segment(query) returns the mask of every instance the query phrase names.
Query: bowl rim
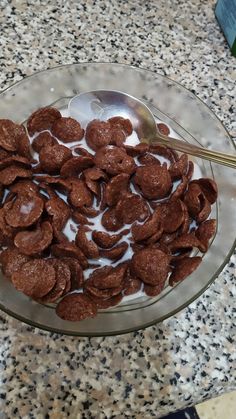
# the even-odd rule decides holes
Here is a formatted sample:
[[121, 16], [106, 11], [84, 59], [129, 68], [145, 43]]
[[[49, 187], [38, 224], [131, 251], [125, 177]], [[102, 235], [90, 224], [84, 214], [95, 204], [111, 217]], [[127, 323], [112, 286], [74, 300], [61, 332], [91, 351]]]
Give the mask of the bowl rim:
[[[99, 333], [88, 333], [73, 331], [67, 331], [54, 328], [48, 327], [43, 324], [27, 319], [24, 317], [9, 310], [0, 303], [0, 310], [12, 317], [32, 327], [37, 328], [52, 333], [77, 337], [96, 337], [117, 336], [145, 329], [149, 327], [162, 322], [178, 313], [191, 304], [205, 292], [213, 283], [228, 263], [233, 253], [236, 246], [236, 237], [226, 257], [215, 273], [204, 287], [198, 292], [191, 297], [188, 301], [172, 311], [156, 320], [146, 323], [141, 326], [137, 326], [116, 332], [106, 332], [105, 334]], [[224, 131], [236, 153], [236, 145], [231, 136], [227, 128], [223, 124], [220, 119], [210, 108], [204, 101], [181, 83], [167, 76], [156, 71], [145, 68], [145, 67], [110, 61], [85, 61], [83, 62], [77, 62], [57, 65], [49, 68], [33, 72], [33, 73], [24, 77], [20, 80], [1, 90], [0, 91], [0, 96], [9, 90], [30, 79], [42, 73], [52, 72], [58, 69], [75, 66], [102, 65], [110, 65], [132, 69], [136, 71], [138, 70], [144, 71], [170, 81], [171, 83], [175, 84], [186, 91], [193, 98], [198, 100], [219, 123], [221, 130]]]

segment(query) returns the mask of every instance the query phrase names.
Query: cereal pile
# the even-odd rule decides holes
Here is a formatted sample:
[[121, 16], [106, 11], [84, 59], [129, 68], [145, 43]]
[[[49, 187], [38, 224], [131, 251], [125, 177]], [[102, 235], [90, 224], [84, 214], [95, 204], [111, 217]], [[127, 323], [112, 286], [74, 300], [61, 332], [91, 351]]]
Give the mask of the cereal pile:
[[[208, 218], [217, 197], [217, 187], [214, 180], [206, 178], [192, 180], [194, 166], [185, 154], [180, 156], [172, 150], [157, 144], [150, 146], [144, 143], [132, 146], [126, 144], [126, 139], [133, 131], [131, 122], [118, 116], [105, 121], [92, 120], [83, 132], [79, 122], [69, 117], [62, 117], [57, 109], [46, 107], [35, 111], [27, 121], [27, 128], [5, 119], [0, 120], [0, 187], [1, 197], [0, 220], [0, 243], [2, 250], [0, 258], [4, 275], [11, 281], [15, 288], [40, 303], [56, 303], [56, 314], [64, 320], [77, 321], [96, 316], [97, 310], [115, 306], [126, 296], [142, 290], [149, 296], [157, 296], [168, 282], [171, 286], [185, 278], [197, 268], [201, 261], [201, 256], [190, 256], [194, 248], [205, 253], [216, 230], [216, 221]], [[75, 223], [75, 240], [70, 240], [63, 230], [70, 219]], [[97, 216], [101, 216], [101, 231], [95, 229], [93, 221]], [[168, 135], [168, 127], [163, 124], [158, 124], [161, 131]], [[108, 260], [104, 267], [99, 263], [102, 257]], [[88, 147], [81, 147], [81, 141], [84, 136]], [[34, 138], [31, 145], [29, 136]], [[69, 146], [76, 141], [77, 145]]]

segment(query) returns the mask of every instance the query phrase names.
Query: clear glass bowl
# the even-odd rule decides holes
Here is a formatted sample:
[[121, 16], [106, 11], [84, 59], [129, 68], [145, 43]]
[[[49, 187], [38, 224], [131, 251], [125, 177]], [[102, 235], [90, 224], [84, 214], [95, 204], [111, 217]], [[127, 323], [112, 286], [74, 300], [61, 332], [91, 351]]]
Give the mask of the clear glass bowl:
[[[62, 66], [37, 73], [17, 83], [0, 94], [0, 117], [12, 119], [17, 122], [24, 122], [34, 109], [52, 104], [60, 109], [67, 105], [70, 98], [83, 91], [98, 89], [112, 89], [126, 92], [146, 102], [156, 116], [168, 124], [186, 141], [229, 153], [235, 153], [234, 144], [220, 122], [207, 106], [189, 91], [177, 83], [161, 75], [145, 70], [123, 65], [107, 63], [88, 63]], [[162, 294], [154, 298], [143, 297], [120, 305], [109, 310], [100, 311], [96, 318], [74, 323], [61, 320], [55, 313], [54, 308], [36, 303], [14, 289], [10, 282], [0, 275], [0, 308], [7, 313], [27, 323], [50, 331], [79, 336], [101, 336], [125, 333], [149, 326], [171, 316], [188, 305], [204, 292], [219, 274], [227, 262], [235, 246], [236, 214], [235, 208], [236, 172], [230, 169], [201, 160], [196, 160], [204, 176], [214, 177], [218, 185], [219, 191], [219, 198], [212, 214], [217, 220], [217, 233], [199, 268], [191, 275], [173, 288], [166, 287]]]

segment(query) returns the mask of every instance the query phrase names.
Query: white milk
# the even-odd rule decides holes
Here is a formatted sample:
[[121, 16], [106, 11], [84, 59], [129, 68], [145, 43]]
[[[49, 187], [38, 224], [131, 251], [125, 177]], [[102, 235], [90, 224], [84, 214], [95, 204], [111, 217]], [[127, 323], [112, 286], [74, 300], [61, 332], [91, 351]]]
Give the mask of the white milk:
[[[124, 256], [118, 261], [113, 263], [108, 259], [104, 258], [94, 259], [89, 260], [89, 264], [97, 264], [101, 265], [101, 267], [112, 264], [114, 267], [118, 264], [132, 258], [133, 252], [132, 247], [131, 249], [129, 238], [131, 237], [131, 233], [129, 231], [128, 235], [123, 236], [120, 240], [119, 243], [123, 241], [127, 242], [129, 246]], [[71, 219], [69, 219], [63, 231], [63, 232], [70, 241], [75, 240], [76, 232], [79, 226]], [[77, 141], [65, 144], [62, 141], [58, 140], [59, 143], [65, 146], [68, 146], [72, 151], [73, 155], [79, 156], [73, 151], [73, 147], [82, 147], [87, 150], [94, 155], [95, 153], [87, 144], [84, 137], [81, 141]], [[107, 230], [102, 226], [101, 222], [102, 214], [100, 214], [93, 218], [89, 218], [89, 221], [93, 224], [88, 226], [92, 230], [102, 231], [107, 232]], [[139, 143], [139, 140], [135, 131], [126, 139], [125, 145], [135, 145]], [[143, 296], [146, 294], [141, 290], [135, 294], [128, 296], [124, 296], [122, 302], [130, 301]], [[201, 171], [198, 165], [194, 162], [194, 171], [192, 179], [197, 179], [201, 177]], [[109, 232], [111, 234], [117, 234], [121, 231], [127, 228], [130, 229], [131, 225], [124, 225], [121, 229], [116, 232]], [[94, 269], [87, 269], [84, 273], [85, 278], [87, 279]], [[170, 131], [170, 135], [174, 138], [179, 139], [180, 137], [169, 127]], [[161, 163], [167, 162], [169, 167], [169, 161], [161, 156], [157, 156]], [[60, 111], [63, 116], [68, 116], [68, 109], [66, 108]], [[92, 231], [90, 231], [85, 234], [90, 241], [92, 232]], [[65, 195], [58, 193], [58, 194], [62, 200], [66, 201]], [[180, 182], [181, 181], [176, 181], [173, 186], [174, 191]], [[131, 186], [131, 192], [137, 193], [132, 184]], [[38, 159], [38, 154], [34, 152], [34, 158]], [[31, 139], [31, 142], [37, 135], [36, 133]], [[156, 118], [156, 122], [163, 122], [161, 121]], [[139, 165], [137, 159], [135, 159], [137, 165]], [[28, 208], [24, 209], [28, 211]]]

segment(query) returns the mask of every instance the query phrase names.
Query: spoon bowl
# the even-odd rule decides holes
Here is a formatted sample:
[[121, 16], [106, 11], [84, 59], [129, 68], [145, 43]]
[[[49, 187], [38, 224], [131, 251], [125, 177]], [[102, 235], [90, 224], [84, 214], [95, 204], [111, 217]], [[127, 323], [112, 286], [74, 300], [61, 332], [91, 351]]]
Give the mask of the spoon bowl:
[[157, 130], [156, 122], [154, 116], [148, 107], [140, 100], [128, 94], [115, 90], [93, 90], [95, 91], [84, 92], [77, 95], [70, 100], [68, 107], [69, 115], [79, 121], [84, 129], [90, 121], [94, 119], [98, 119], [104, 121], [115, 116], [120, 116], [130, 120], [140, 142], [153, 143], [157, 142], [170, 148], [223, 165], [236, 169], [236, 156], [202, 148], [171, 137], [166, 136]]
[[133, 128], [136, 132], [139, 139], [145, 139], [150, 142], [157, 134], [157, 130], [155, 118], [150, 110], [143, 102], [132, 96], [116, 90], [94, 90], [96, 91], [85, 92], [73, 97], [70, 101], [68, 107], [70, 116], [78, 120], [84, 129], [90, 121], [94, 119], [105, 121], [115, 116], [120, 116], [131, 121]]

